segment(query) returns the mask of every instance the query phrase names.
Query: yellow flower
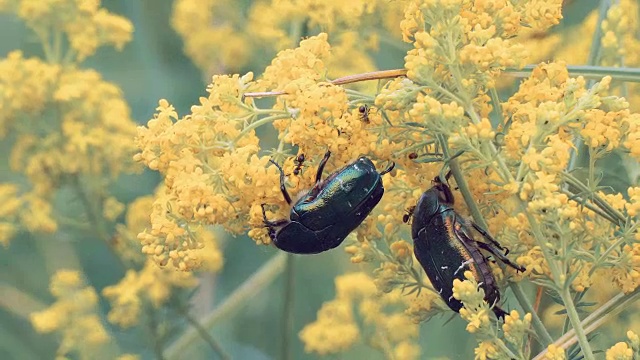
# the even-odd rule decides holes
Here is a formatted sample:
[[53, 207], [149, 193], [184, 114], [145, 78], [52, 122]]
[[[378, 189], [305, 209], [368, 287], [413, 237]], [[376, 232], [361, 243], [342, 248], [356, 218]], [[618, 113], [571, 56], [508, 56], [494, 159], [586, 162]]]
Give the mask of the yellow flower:
[[103, 211], [104, 218], [113, 222], [124, 210], [126, 206], [113, 197], [110, 197], [105, 200]]
[[140, 360], [140, 356], [139, 355], [131, 354], [124, 354], [119, 356], [118, 356], [116, 360]]
[[19, 229], [16, 223], [21, 209], [23, 205], [23, 200], [18, 195], [18, 186], [11, 184], [0, 184], [0, 244], [6, 247], [11, 239], [18, 230]]
[[416, 324], [426, 321], [436, 313], [432, 309], [433, 306], [439, 303], [440, 297], [432, 291], [423, 290], [416, 296], [410, 298], [410, 302], [408, 307], [405, 312], [412, 320]]
[[499, 354], [498, 350], [493, 342], [489, 341], [483, 341], [476, 347], [474, 351], [475, 355], [474, 359], [479, 360], [497, 359]]
[[393, 359], [402, 360], [411, 360], [420, 358], [421, 350], [420, 346], [412, 342], [408, 341], [401, 341], [395, 347], [393, 351], [394, 352]]
[[640, 351], [640, 338], [637, 333], [634, 332], [630, 330], [626, 334], [629, 341], [633, 350], [637, 352]]
[[551, 344], [547, 347], [547, 351], [543, 359], [546, 360], [565, 360], [566, 358], [565, 352], [564, 349], [553, 344]]
[[184, 272], [177, 272], [171, 269], [162, 269], [151, 261], [147, 261], [143, 269], [138, 272], [131, 270], [127, 271], [126, 276], [117, 284], [103, 288], [103, 294], [111, 303], [111, 310], [108, 315], [109, 321], [121, 327], [126, 328], [138, 324], [140, 315], [145, 306], [152, 306], [157, 309], [164, 305], [173, 293], [178, 292], [181, 288], [190, 289], [198, 283], [192, 273]]
[[522, 3], [523, 8], [522, 21], [530, 26], [539, 30], [544, 30], [547, 28], [559, 23], [562, 18], [561, 9], [562, 11], [562, 0], [539, 1], [530, 1]]
[[[73, 52], [68, 57], [80, 62], [87, 57], [94, 54], [98, 47], [110, 45], [120, 49], [131, 40], [133, 29], [131, 22], [124, 18], [110, 13], [106, 10], [99, 7], [99, 1], [53, 0], [34, 1], [30, 0], [22, 0], [5, 9], [13, 12], [25, 21], [27, 26], [39, 34], [54, 32], [66, 35], [69, 44]], [[41, 41], [52, 41], [45, 37], [40, 37]], [[52, 44], [44, 44], [49, 48]], [[59, 61], [63, 59], [54, 59]]]
[[629, 216], [633, 217], [637, 217], [640, 213], [640, 187], [629, 187], [628, 190], [628, 195], [631, 201], [625, 203], [625, 207]]
[[393, 242], [390, 247], [391, 252], [396, 259], [401, 262], [405, 261], [412, 258], [413, 254], [413, 247], [407, 242], [403, 240]]
[[528, 312], [521, 320], [520, 315], [516, 310], [512, 310], [508, 316], [506, 314], [503, 326], [504, 335], [505, 339], [516, 346], [516, 348], [520, 348], [525, 340], [531, 323], [532, 315]]
[[98, 297], [93, 288], [86, 286], [80, 273], [73, 270], [60, 270], [52, 276], [50, 285], [51, 293], [57, 298], [56, 302], [49, 307], [41, 311], [32, 313], [30, 319], [35, 330], [42, 333], [59, 332], [61, 336], [61, 343], [57, 353], [60, 357], [74, 353], [78, 354], [80, 358], [87, 359], [108, 344], [110, 338], [98, 314]]
[[632, 360], [634, 355], [632, 349], [628, 347], [627, 343], [623, 342], [618, 342], [613, 346], [606, 351], [606, 360]]
[[[400, 358], [415, 359], [419, 354], [419, 347], [413, 342], [418, 336], [418, 328], [407, 315], [402, 312], [406, 303], [405, 297], [398, 291], [387, 294], [380, 294], [376, 289], [372, 278], [364, 273], [352, 273], [336, 277], [336, 298], [324, 304], [318, 313], [316, 321], [306, 326], [299, 334], [301, 339], [305, 344], [305, 351], [325, 354], [343, 352], [352, 346], [362, 334], [372, 334], [368, 341], [376, 348], [394, 348]], [[356, 305], [364, 323], [361, 330], [355, 320], [354, 309]], [[368, 331], [372, 328], [373, 332]]]
[[351, 302], [347, 299], [341, 300], [337, 299], [330, 302], [324, 303], [318, 314], [318, 319], [314, 322], [305, 326], [301, 331], [299, 335], [304, 344], [306, 352], [313, 352], [323, 355], [341, 352], [349, 348], [359, 339], [360, 333], [353, 317], [352, 306]]

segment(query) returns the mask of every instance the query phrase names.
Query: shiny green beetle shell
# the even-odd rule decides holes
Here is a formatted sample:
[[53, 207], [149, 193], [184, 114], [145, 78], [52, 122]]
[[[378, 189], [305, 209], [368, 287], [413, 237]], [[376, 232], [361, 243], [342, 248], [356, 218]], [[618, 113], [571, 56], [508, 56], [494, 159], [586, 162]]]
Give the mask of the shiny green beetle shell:
[[[393, 164], [379, 174], [373, 163], [367, 157], [361, 157], [325, 179], [321, 180], [322, 171], [330, 155], [328, 151], [319, 166], [314, 187], [305, 194], [292, 206], [289, 219], [284, 219], [273, 221], [267, 220], [263, 210], [264, 221], [269, 230], [270, 237], [277, 248], [288, 252], [302, 254], [313, 254], [329, 250], [341, 244], [348, 234], [357, 228], [378, 203], [384, 192], [381, 175], [391, 171]], [[292, 202], [284, 185], [284, 174], [280, 166], [280, 185], [283, 195], [288, 203]]]

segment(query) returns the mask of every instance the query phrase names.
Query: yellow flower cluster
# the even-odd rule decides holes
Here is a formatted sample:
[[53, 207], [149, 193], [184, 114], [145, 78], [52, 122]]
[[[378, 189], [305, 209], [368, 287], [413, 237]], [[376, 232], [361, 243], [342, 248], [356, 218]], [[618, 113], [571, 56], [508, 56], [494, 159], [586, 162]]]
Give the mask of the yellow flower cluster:
[[210, 0], [203, 1], [193, 0], [176, 0], [173, 5], [173, 11], [171, 25], [184, 40], [184, 51], [205, 74], [217, 72], [224, 66], [229, 70], [239, 70], [249, 59], [251, 46], [246, 45], [251, 38], [237, 28], [241, 21], [238, 15], [242, 12], [238, 2], [233, 2]]
[[[519, 181], [506, 184], [504, 189], [519, 196], [527, 205], [527, 209], [545, 223], [554, 225], [545, 228], [549, 239], [557, 239], [547, 244], [561, 257], [571, 259], [573, 255], [561, 251], [563, 241], [590, 252], [596, 247], [606, 248], [614, 245], [620, 238], [615, 236], [615, 226], [590, 208], [583, 207], [580, 201], [572, 200], [562, 188], [563, 182], [569, 180], [563, 172], [568, 165], [570, 152], [575, 148], [572, 135], [579, 135], [592, 150], [593, 157], [633, 144], [632, 138], [638, 137], [637, 130], [632, 125], [637, 115], [630, 113], [627, 102], [620, 98], [601, 96], [609, 88], [610, 78], [605, 78], [590, 89], [586, 90], [584, 79], [570, 79], [566, 70], [562, 64], [547, 64], [536, 68], [530, 78], [522, 83], [520, 90], [502, 108], [512, 121], [504, 138], [505, 155], [518, 167], [515, 177]], [[612, 278], [626, 293], [637, 287], [637, 268], [632, 259], [633, 249], [628, 245], [619, 252], [615, 251], [612, 260], [618, 265], [609, 273]], [[575, 290], [583, 291], [591, 285], [590, 275], [593, 271], [593, 264], [580, 259], [572, 259], [569, 263], [574, 275], [572, 285]], [[526, 266], [529, 273], [551, 275], [549, 268], [544, 265], [544, 252], [539, 246], [528, 249], [528, 254], [519, 258], [518, 262]], [[505, 221], [515, 227], [506, 227], [503, 231], [507, 237], [531, 243], [531, 239], [523, 236], [528, 221], [522, 222], [521, 216], [517, 215]], [[599, 198], [613, 211], [620, 213], [626, 208], [634, 212], [634, 202], [626, 202], [621, 195], [609, 195], [598, 193]], [[502, 208], [517, 210], [505, 203]]]
[[332, 65], [330, 75], [339, 76], [357, 71], [370, 71], [374, 69], [373, 59], [367, 54], [367, 50], [377, 49], [380, 41], [377, 35], [380, 31], [380, 23], [392, 36], [397, 25], [397, 19], [400, 15], [400, 8], [383, 0], [369, 1], [359, 0], [350, 2], [303, 0], [288, 1], [270, 0], [251, 3], [246, 12], [239, 3], [216, 0], [199, 1], [195, 0], [179, 0], [174, 3], [172, 25], [185, 41], [185, 52], [206, 75], [217, 72], [222, 68], [233, 71], [239, 70], [250, 61], [255, 61], [254, 52], [271, 53], [294, 46], [303, 37], [315, 33], [317, 28], [329, 32], [334, 36], [333, 41], [336, 50], [329, 61]]
[[638, 6], [637, 2], [624, 0], [611, 5], [601, 25], [602, 35], [601, 64], [604, 66], [622, 66], [632, 64], [636, 64], [640, 59], [636, 53], [640, 46], [640, 42], [632, 34], [638, 30]]
[[544, 355], [543, 360], [564, 360], [566, 359], [566, 355], [564, 349], [553, 344], [552, 344], [547, 347], [547, 353]]
[[[14, 201], [23, 201], [25, 206], [19, 219], [24, 228], [33, 232], [53, 232], [58, 228], [52, 216], [52, 207], [49, 201], [56, 190], [66, 185], [71, 185], [79, 189], [79, 181], [85, 177], [98, 177], [110, 180], [125, 172], [133, 171], [135, 164], [130, 160], [134, 149], [131, 138], [135, 132], [135, 126], [129, 115], [129, 109], [116, 85], [105, 82], [97, 72], [48, 64], [36, 58], [25, 59], [19, 51], [15, 51], [0, 61], [0, 106], [3, 110], [0, 116], [0, 135], [5, 136], [10, 133], [15, 133], [17, 138], [9, 156], [11, 169], [25, 175], [31, 183], [32, 191], [26, 194], [15, 194]], [[113, 203], [109, 201], [106, 205], [110, 207]]]
[[[237, 234], [245, 230], [247, 225], [262, 226], [260, 204], [265, 202], [266, 194], [271, 194], [272, 203], [282, 200], [276, 196], [278, 189], [278, 176], [274, 167], [267, 169], [268, 157], [258, 157], [258, 139], [250, 127], [242, 135], [244, 120], [241, 115], [251, 114], [251, 110], [243, 107], [239, 100], [241, 90], [250, 79], [250, 75], [244, 78], [234, 77], [215, 77], [210, 89], [210, 97], [201, 99], [202, 106], [194, 106], [192, 114], [179, 120], [172, 106], [165, 100], [160, 101], [156, 117], [148, 122], [148, 127], [140, 127], [138, 131], [137, 144], [142, 151], [135, 156], [135, 160], [143, 162], [152, 169], [161, 171], [165, 176], [164, 188], [156, 196], [151, 217], [151, 227], [139, 234], [144, 253], [154, 256], [157, 262], [163, 265], [171, 261], [174, 266], [184, 271], [198, 266], [200, 262], [193, 251], [203, 247], [203, 242], [196, 236], [198, 230], [208, 225], [220, 224], [229, 232]], [[237, 118], [229, 118], [233, 113], [233, 105], [238, 113], [242, 108], [246, 113], [239, 113]], [[225, 109], [229, 113], [224, 115], [221, 109]]]
[[80, 359], [92, 359], [103, 350], [110, 338], [99, 316], [98, 303], [98, 296], [93, 288], [86, 285], [79, 272], [71, 270], [60, 270], [52, 276], [50, 287], [51, 292], [58, 300], [48, 308], [31, 314], [31, 322], [36, 331], [42, 333], [50, 333], [56, 331], [60, 333], [62, 338], [56, 356], [63, 357], [73, 354], [77, 355]]
[[179, 288], [190, 289], [197, 285], [197, 280], [191, 272], [179, 272], [172, 269], [163, 269], [149, 259], [141, 271], [128, 270], [124, 278], [117, 284], [104, 288], [103, 294], [111, 303], [111, 309], [108, 315], [109, 322], [125, 328], [137, 325], [144, 309], [150, 306], [157, 309], [164, 305]]
[[[387, 130], [382, 114], [375, 109], [370, 110], [367, 123], [356, 109], [349, 109], [347, 96], [344, 88], [321, 82], [327, 69], [323, 62], [330, 50], [326, 33], [302, 41], [298, 49], [282, 51], [256, 83], [251, 76], [214, 76], [212, 84], [208, 87], [209, 97], [200, 99], [201, 104], [192, 108], [192, 114], [180, 118], [167, 100], [160, 101], [156, 116], [138, 131], [137, 144], [141, 151], [134, 159], [165, 175], [164, 190], [157, 195], [151, 218], [152, 226], [139, 235], [145, 253], [154, 256], [159, 264], [171, 263], [184, 271], [193, 268], [192, 259], [185, 259], [189, 250], [201, 248], [202, 244], [194, 235], [194, 229], [204, 226], [218, 224], [233, 234], [239, 234], [249, 229], [249, 235], [259, 243], [270, 244], [263, 221], [261, 205], [277, 205], [278, 209], [267, 206], [267, 219], [285, 218], [287, 209], [279, 189], [279, 174], [276, 168], [268, 165], [268, 156], [258, 156], [259, 149], [255, 128], [271, 123], [279, 132], [280, 146], [271, 153], [274, 160], [282, 164], [286, 175], [291, 174], [295, 165], [284, 145], [297, 146], [299, 154], [304, 152], [306, 159], [302, 173], [287, 178], [289, 190], [294, 196], [302, 190], [310, 188], [315, 180], [315, 168], [327, 149], [333, 152], [325, 170], [327, 174], [365, 154], [386, 162], [410, 144], [419, 144], [422, 137], [419, 131], [411, 132], [408, 140], [404, 129]], [[272, 109], [259, 109], [249, 100], [243, 100], [241, 95], [249, 89], [283, 89], [287, 94], [280, 97]], [[416, 186], [411, 186], [410, 194], [402, 193], [402, 204], [395, 203], [393, 223], [400, 224], [404, 210], [421, 192], [414, 193]], [[379, 233], [371, 217], [357, 234], [359, 239], [372, 238]], [[405, 158], [402, 162], [411, 163], [411, 174], [420, 174], [418, 178], [407, 181], [407, 186], [426, 179], [420, 171], [434, 165], [416, 165]], [[383, 128], [381, 135], [371, 132], [372, 127]]]
[[463, 302], [464, 306], [460, 311], [460, 316], [468, 322], [466, 330], [472, 333], [476, 333], [479, 329], [491, 328], [490, 317], [491, 310], [489, 306], [484, 300], [484, 291], [478, 287], [477, 283], [471, 272], [466, 271], [464, 275], [467, 280], [461, 281], [458, 279], [454, 279], [453, 286], [453, 297]]
[[464, 275], [466, 280], [453, 279], [453, 296], [462, 302], [464, 306], [460, 311], [461, 317], [468, 322], [466, 330], [478, 336], [480, 341], [475, 350], [475, 359], [511, 359], [516, 358], [506, 344], [517, 350], [519, 354], [523, 354], [532, 318], [532, 314], [526, 314], [522, 319], [517, 310], [512, 310], [510, 314], [506, 315], [502, 327], [502, 333], [498, 332], [497, 327], [490, 317], [491, 308], [484, 300], [484, 292], [479, 286], [471, 271], [466, 271]]
[[9, 243], [9, 241], [19, 229], [16, 224], [18, 220], [18, 211], [22, 208], [23, 200], [17, 196], [18, 190], [18, 186], [11, 184], [0, 184], [0, 244], [6, 247]]
[[345, 352], [360, 340], [361, 334], [372, 333], [373, 335], [365, 340], [367, 344], [379, 350], [389, 359], [417, 359], [420, 354], [420, 348], [415, 342], [418, 336], [418, 326], [412, 322], [410, 318], [400, 311], [406, 306], [406, 297], [401, 295], [399, 291], [381, 295], [376, 288], [373, 279], [364, 273], [352, 273], [336, 277], [336, 298], [324, 304], [318, 314], [316, 321], [305, 326], [300, 333], [300, 337], [305, 344], [305, 351], [314, 352], [323, 355]]
[[457, 89], [463, 99], [467, 96], [478, 96], [484, 86], [492, 86], [501, 70], [507, 67], [519, 67], [523, 65], [526, 55], [524, 47], [512, 39], [521, 32], [525, 23], [532, 27], [543, 30], [559, 21], [561, 1], [547, 2], [493, 2], [489, 1], [475, 2], [456, 0], [446, 2], [422, 0], [409, 2], [405, 10], [405, 15], [401, 25], [404, 40], [413, 42], [415, 48], [407, 53], [405, 64], [408, 78], [421, 85], [438, 84], [448, 89]]
[[51, 201], [59, 188], [69, 186], [78, 193], [90, 209], [85, 209], [95, 218], [103, 214], [112, 221], [122, 208], [115, 199], [104, 196], [101, 189], [84, 189], [85, 180], [105, 186], [123, 172], [130, 172], [137, 168], [131, 159], [134, 149], [132, 138], [135, 133], [135, 125], [130, 118], [129, 109], [118, 87], [103, 80], [99, 72], [77, 68], [77, 63], [94, 53], [99, 46], [111, 45], [120, 49], [130, 40], [133, 29], [130, 22], [101, 8], [98, 0], [8, 0], [0, 2], [0, 11], [12, 13], [23, 19], [41, 43], [46, 59], [25, 58], [20, 51], [13, 51], [0, 61], [0, 139], [10, 135], [16, 139], [9, 154], [10, 169], [26, 176], [32, 188], [25, 193], [13, 192], [7, 206], [20, 201], [23, 205], [21, 210], [13, 214], [14, 224], [11, 230], [6, 226], [2, 229], [1, 242], [6, 245], [11, 235], [18, 229], [50, 233], [58, 230]]
[[[606, 351], [606, 360], [634, 360], [634, 350], [625, 342], [618, 342], [613, 346]], [[635, 353], [637, 354], [637, 350]]]
[[[149, 215], [153, 210], [153, 205], [155, 198], [152, 196], [140, 197], [130, 204], [126, 216], [126, 223], [123, 225], [119, 224], [117, 227], [117, 234], [113, 241], [113, 246], [118, 253], [121, 259], [128, 261], [133, 267], [139, 267], [146, 264], [146, 257], [141, 252], [141, 246], [140, 242], [137, 238], [138, 234], [151, 226]], [[201, 248], [189, 250], [179, 256], [185, 261], [185, 265], [188, 264], [193, 268], [197, 268], [209, 272], [216, 272], [222, 268], [223, 262], [223, 257], [216, 238], [213, 233], [204, 228], [199, 228], [193, 232], [192, 236], [196, 237], [202, 244]], [[169, 254], [170, 259], [179, 259], [177, 251]], [[159, 192], [155, 195], [160, 196]]]
[[120, 49], [131, 40], [133, 29], [131, 22], [120, 16], [115, 15], [100, 7], [100, 0], [5, 0], [0, 3], [0, 11], [13, 13], [26, 22], [27, 26], [33, 30], [43, 44], [48, 60], [62, 60], [59, 44], [49, 44], [51, 38], [63, 34], [67, 37], [70, 49], [66, 56], [68, 60], [81, 61], [94, 54], [99, 47], [109, 45]]
[[[166, 100], [161, 100], [155, 117], [138, 130], [136, 160], [163, 174], [164, 183], [154, 200], [150, 226], [138, 235], [144, 251], [162, 265], [169, 263], [183, 271], [198, 267], [192, 252], [205, 246], [198, 230], [215, 224], [236, 235], [246, 232], [259, 244], [269, 244], [261, 207], [264, 203], [267, 220], [284, 219], [290, 210], [279, 191], [279, 172], [267, 162], [270, 158], [283, 166], [287, 188], [296, 199], [314, 184], [317, 164], [328, 149], [332, 154], [325, 171], [331, 172], [364, 154], [380, 165], [393, 160], [397, 169], [384, 176], [385, 196], [375, 210], [347, 240], [346, 250], [354, 263], [369, 262], [376, 266], [373, 277], [350, 275], [336, 280], [338, 296], [320, 310], [317, 320], [300, 332], [308, 351], [327, 354], [346, 350], [363, 336], [358, 322], [381, 329], [393, 317], [380, 311], [382, 304], [409, 307], [401, 320], [424, 321], [444, 307], [423, 279], [422, 270], [413, 257], [408, 226], [401, 223], [406, 209], [412, 206], [454, 153], [459, 164], [470, 191], [487, 220], [488, 229], [528, 271], [516, 277], [528, 276], [543, 283], [582, 292], [592, 286], [594, 274], [602, 275], [627, 293], [638, 287], [637, 216], [637, 189], [629, 189], [629, 202], [620, 195], [599, 193], [595, 165], [586, 169], [588, 181], [567, 170], [580, 144], [585, 144], [594, 161], [620, 149], [640, 159], [640, 116], [631, 113], [627, 100], [611, 95], [611, 77], [589, 87], [584, 77], [570, 78], [564, 62], [540, 64], [507, 102], [499, 103], [489, 96], [503, 68], [522, 66], [528, 57], [519, 37], [533, 36], [524, 27], [543, 32], [561, 19], [561, 1], [514, 1], [418, 0], [405, 2], [402, 36], [414, 45], [405, 58], [406, 78], [393, 80], [381, 86], [375, 98], [326, 82], [335, 66], [335, 50], [356, 45], [358, 37], [350, 32], [339, 35], [332, 48], [325, 33], [303, 40], [296, 49], [281, 51], [256, 82], [252, 75], [214, 76], [207, 95], [182, 118]], [[475, 358], [522, 358], [531, 317], [513, 312], [506, 317], [502, 336], [473, 277], [467, 274], [468, 281], [456, 281], [453, 294], [466, 304], [459, 314], [469, 322], [467, 329], [481, 335]], [[334, 2], [259, 2], [250, 11], [249, 29], [259, 23], [266, 43], [292, 44], [280, 27], [290, 16], [308, 20], [305, 26], [323, 25], [334, 30], [344, 13]], [[210, 21], [225, 13], [230, 6], [211, 1], [197, 5], [192, 1], [179, 1], [173, 25], [204, 40], [202, 29], [215, 22], [220, 35], [237, 24]], [[250, 91], [280, 92], [271, 108], [262, 108], [242, 95]], [[355, 2], [345, 26], [359, 26], [363, 16], [380, 3]], [[263, 149], [255, 130], [269, 124], [279, 135], [273, 149]], [[395, 334], [371, 341], [387, 354], [412, 347], [393, 343]], [[548, 347], [548, 359], [564, 359], [563, 349]], [[456, 190], [456, 212], [466, 214], [464, 203]], [[301, 154], [306, 157], [300, 173], [292, 156]], [[399, 288], [409, 289], [411, 295], [395, 301]], [[372, 104], [366, 117], [357, 110], [361, 103]], [[209, 46], [199, 39], [187, 51]], [[234, 52], [220, 47], [217, 60]], [[499, 279], [510, 274], [495, 267], [494, 272]], [[210, 53], [196, 61], [212, 64]], [[303, 12], [307, 4], [314, 4], [314, 11]], [[610, 13], [611, 19], [621, 19], [622, 14]], [[341, 54], [341, 59], [365, 59]], [[266, 16], [278, 8], [279, 16]]]

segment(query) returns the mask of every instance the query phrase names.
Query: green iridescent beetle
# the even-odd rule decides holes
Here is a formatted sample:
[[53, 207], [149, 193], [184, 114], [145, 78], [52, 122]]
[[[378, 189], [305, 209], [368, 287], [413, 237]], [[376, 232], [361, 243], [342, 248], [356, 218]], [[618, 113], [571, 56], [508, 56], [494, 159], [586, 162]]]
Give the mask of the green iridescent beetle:
[[318, 167], [315, 184], [311, 189], [299, 196], [299, 200], [292, 204], [291, 198], [285, 186], [285, 175], [283, 170], [277, 163], [270, 161], [280, 170], [280, 188], [286, 202], [292, 206], [289, 219], [267, 220], [264, 204], [262, 204], [263, 220], [269, 231], [269, 235], [275, 246], [284, 251], [299, 254], [314, 254], [326, 251], [339, 246], [349, 233], [359, 226], [379, 202], [384, 192], [381, 176], [393, 170], [394, 165], [393, 161], [383, 172], [378, 172], [371, 160], [365, 157], [361, 157], [322, 180], [322, 173], [331, 153], [328, 150]]

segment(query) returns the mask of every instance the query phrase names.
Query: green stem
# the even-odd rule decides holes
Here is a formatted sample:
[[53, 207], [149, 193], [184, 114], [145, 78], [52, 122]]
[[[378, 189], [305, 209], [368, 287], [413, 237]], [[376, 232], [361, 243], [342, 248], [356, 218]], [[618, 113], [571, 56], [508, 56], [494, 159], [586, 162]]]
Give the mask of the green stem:
[[[633, 303], [640, 298], [640, 287], [637, 287], [632, 293], [626, 294], [621, 293], [615, 296], [583, 320], [581, 324], [587, 334], [592, 332], [607, 321], [605, 320], [612, 319], [623, 310], [628, 309], [627, 305]], [[565, 349], [574, 344], [577, 339], [573, 329], [568, 332], [556, 340], [554, 344]], [[537, 355], [533, 360], [542, 360], [547, 352], [547, 348]]]
[[99, 202], [91, 199], [89, 195], [85, 190], [79, 176], [73, 176], [72, 181], [78, 195], [84, 207], [90, 222], [99, 238], [108, 243], [110, 241], [110, 237], [105, 227], [99, 208]]
[[[500, 120], [500, 124], [504, 124], [503, 121], [502, 109], [498, 93], [495, 87], [491, 87], [489, 92], [493, 106], [493, 112], [495, 117]], [[502, 131], [504, 131], [504, 126], [503, 127]]]
[[285, 290], [284, 295], [285, 295], [283, 311], [281, 343], [281, 359], [286, 360], [294, 359], [292, 358], [291, 340], [293, 338], [294, 318], [294, 307], [295, 263], [295, 255], [291, 254], [287, 254], [286, 261], [286, 266], [284, 275], [285, 277]]
[[31, 295], [11, 285], [2, 282], [0, 285], [0, 304], [0, 308], [8, 313], [24, 320], [29, 321], [30, 315], [34, 312], [41, 311], [48, 306], [47, 305]]
[[53, 53], [55, 58], [55, 62], [56, 64], [60, 64], [61, 63], [62, 55], [62, 36], [63, 36], [62, 32], [58, 30], [54, 30], [53, 41]]
[[562, 189], [561, 188], [561, 192], [568, 196], [570, 200], [571, 199], [575, 200], [583, 206], [610, 222], [614, 225], [621, 227], [625, 224], [621, 224], [615, 219], [605, 212], [599, 207], [593, 204], [588, 202], [588, 201], [577, 194], [574, 194], [566, 190]]
[[589, 195], [592, 199], [593, 203], [616, 220], [618, 226], [623, 226], [626, 222], [626, 217], [622, 213], [615, 209], [607, 202], [598, 195], [590, 188], [568, 172], [564, 172], [560, 174], [564, 180], [572, 186], [576, 187], [579, 190]]
[[[498, 338], [495, 342], [501, 349], [509, 358], [510, 359], [515, 359], [520, 358], [518, 359], [523, 359], [523, 357], [519, 357], [513, 353], [503, 341], [499, 339]], [[498, 335], [496, 333], [496, 339]]]
[[[449, 161], [449, 166], [454, 177], [457, 185], [474, 220], [478, 225], [484, 229], [488, 229], [488, 226], [473, 197], [456, 158]], [[520, 285], [511, 281], [509, 285], [512, 290], [520, 306], [526, 311], [532, 314], [532, 324], [536, 330], [537, 334], [542, 338], [542, 344], [545, 346], [554, 341], [541, 320], [526, 297]], [[445, 137], [439, 134], [439, 138], [445, 159], [448, 159], [450, 155]]]
[[269, 116], [261, 119], [252, 123], [240, 132], [232, 142], [235, 143], [252, 130], [253, 130], [261, 126], [277, 120], [282, 119], [290, 118], [292, 116], [289, 114], [279, 114], [277, 115]]
[[205, 340], [212, 350], [217, 354], [220, 359], [225, 360], [229, 360], [232, 358], [224, 350], [220, 344], [216, 339], [212, 337], [210, 333], [199, 323], [197, 319], [192, 316], [188, 311], [182, 311], [182, 314], [185, 318], [196, 330], [199, 334], [202, 339]]
[[610, 5], [610, 0], [601, 0], [599, 9], [598, 14], [597, 24], [593, 35], [587, 62], [588, 65], [596, 65], [600, 54], [602, 35], [602, 29], [601, 25], [605, 19]]
[[[222, 319], [236, 312], [249, 301], [254, 299], [256, 295], [273, 282], [284, 269], [286, 258], [286, 253], [280, 253], [263, 265], [221, 303], [220, 305], [207, 315], [203, 317], [201, 324], [204, 329], [210, 329], [214, 326]], [[181, 359], [184, 351], [197, 340], [199, 336], [197, 329], [192, 327], [184, 331], [182, 335], [171, 344], [164, 352], [166, 359]]]
[[42, 46], [45, 57], [45, 59], [47, 63], [54, 64], [55, 62], [52, 48], [48, 38], [48, 31], [46, 30], [38, 29], [34, 29], [34, 31], [40, 42]]
[[569, 319], [571, 323], [577, 337], [578, 342], [582, 350], [583, 355], [585, 360], [595, 360], [594, 356], [587, 338], [586, 333], [582, 325], [571, 295], [570, 293], [568, 284], [566, 284], [560, 292], [560, 295], [565, 306], [566, 312]]
[[439, 141], [444, 155], [444, 159], [448, 161], [449, 166], [457, 185], [470, 212], [472, 217], [477, 224], [484, 229], [488, 228], [487, 224], [472, 196], [469, 186], [456, 159], [450, 159], [450, 153], [448, 147], [447, 140], [444, 135], [437, 135]]
[[535, 330], [536, 334], [539, 336], [538, 341], [542, 346], [546, 348], [549, 344], [553, 343], [553, 339], [535, 310], [524, 293], [519, 283], [511, 282], [509, 285], [516, 298], [518, 302], [522, 307], [524, 311], [532, 315], [532, 325]]
[[[598, 258], [594, 261], [596, 264], [601, 263], [606, 261], [611, 252], [618, 250], [621, 245], [628, 241], [629, 237], [635, 232], [638, 224], [636, 223], [629, 228], [625, 229], [625, 231], [620, 235], [618, 240], [609, 246], [607, 248]], [[589, 275], [592, 275], [599, 268], [595, 267], [590, 270]]]
[[[640, 82], [640, 68], [630, 68], [595, 66], [585, 65], [579, 66], [567, 66], [570, 76], [581, 76], [587, 79], [598, 80], [605, 76], [609, 76], [614, 80], [622, 82]], [[506, 69], [503, 73], [514, 77], [523, 78], [527, 78], [531, 76], [531, 72], [539, 65], [528, 65], [520, 69]]]
[[165, 360], [165, 357], [162, 351], [163, 346], [162, 337], [163, 337], [159, 332], [159, 325], [157, 321], [156, 315], [153, 309], [149, 308], [148, 314], [149, 322], [148, 324], [153, 338], [153, 349], [156, 359], [161, 360]]

